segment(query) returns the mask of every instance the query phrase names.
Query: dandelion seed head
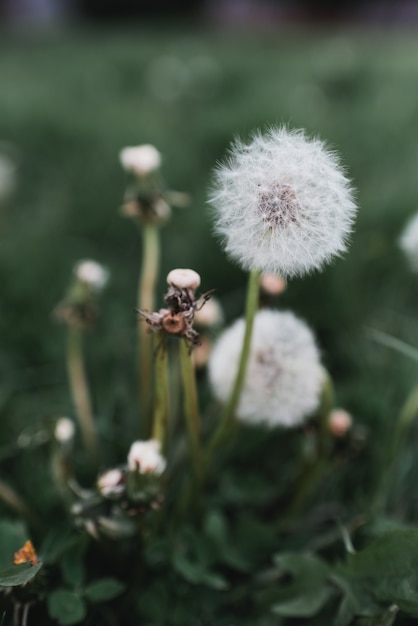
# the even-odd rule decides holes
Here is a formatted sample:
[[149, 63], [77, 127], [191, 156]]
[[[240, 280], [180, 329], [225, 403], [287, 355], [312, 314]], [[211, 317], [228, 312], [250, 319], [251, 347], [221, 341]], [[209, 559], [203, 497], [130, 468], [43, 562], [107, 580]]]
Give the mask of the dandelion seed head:
[[[250, 424], [265, 424], [271, 427], [278, 426], [292, 427], [300, 424], [317, 408], [324, 377], [319, 354], [312, 332], [305, 323], [290, 312], [282, 312], [266, 309], [258, 312], [255, 318], [246, 378], [236, 413], [237, 419]], [[237, 372], [245, 329], [245, 320], [239, 319], [220, 336], [214, 347], [209, 362], [209, 378], [215, 395], [219, 401], [225, 404], [231, 393]]]
[[109, 271], [96, 261], [90, 260], [83, 260], [76, 264], [74, 271], [77, 278], [81, 281], [87, 284], [91, 288], [99, 291], [104, 288], [108, 281], [109, 277]]
[[156, 440], [148, 440], [146, 441], [135, 441], [131, 447], [128, 456], [128, 466], [130, 471], [137, 471], [142, 474], [148, 474], [161, 475], [164, 471], [166, 467], [166, 462], [161, 453], [161, 449], [160, 442]]
[[74, 423], [71, 419], [66, 417], [63, 417], [58, 419], [55, 426], [54, 435], [56, 440], [61, 443], [66, 443], [70, 441], [74, 438], [75, 432], [75, 427]]
[[406, 257], [411, 268], [414, 272], [418, 272], [418, 214], [416, 214], [407, 224], [399, 240], [399, 245]]
[[121, 494], [124, 490], [124, 476], [121, 470], [117, 468], [113, 468], [102, 473], [99, 477], [97, 481], [97, 487], [101, 494], [106, 497]]
[[184, 268], [178, 268], [170, 271], [166, 279], [168, 284], [173, 287], [181, 289], [190, 289], [195, 290], [200, 286], [201, 280], [200, 275], [193, 270]]
[[321, 267], [333, 257], [342, 254], [346, 249], [347, 238], [351, 232], [356, 210], [350, 185], [335, 153], [326, 149], [324, 143], [318, 139], [308, 138], [303, 130], [293, 131], [281, 127], [272, 129], [264, 135], [258, 133], [248, 145], [238, 140], [232, 146], [228, 160], [217, 168], [210, 198], [210, 203], [214, 209], [216, 230], [223, 240], [226, 252], [246, 270], [255, 269], [288, 277], [300, 275]]
[[148, 144], [145, 144], [133, 147], [126, 147], [121, 150], [119, 156], [122, 167], [126, 170], [133, 173], [139, 177], [148, 175], [156, 171], [161, 166], [161, 153], [152, 145]]

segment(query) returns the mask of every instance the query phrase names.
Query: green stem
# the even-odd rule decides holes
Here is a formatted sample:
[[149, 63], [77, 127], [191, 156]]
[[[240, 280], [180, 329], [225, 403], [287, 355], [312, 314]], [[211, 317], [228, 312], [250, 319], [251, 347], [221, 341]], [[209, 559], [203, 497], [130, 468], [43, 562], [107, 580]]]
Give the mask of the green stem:
[[179, 339], [180, 365], [182, 378], [184, 399], [184, 411], [188, 433], [195, 476], [198, 483], [200, 483], [202, 478], [202, 464], [203, 462], [200, 439], [200, 418], [196, 382], [195, 371], [189, 348], [185, 340]]
[[381, 478], [377, 490], [373, 508], [375, 512], [383, 511], [387, 503], [391, 486], [395, 466], [406, 437], [407, 432], [418, 412], [418, 385], [416, 385], [407, 398], [400, 412], [396, 422], [394, 431], [390, 437], [390, 441], [387, 447], [388, 451], [384, 458], [384, 466], [380, 474]]
[[82, 335], [80, 331], [74, 328], [69, 328], [68, 336], [67, 355], [67, 364], [70, 386], [74, 404], [76, 416], [78, 420], [84, 445], [91, 456], [91, 460], [95, 463], [97, 460], [98, 447], [97, 442], [97, 436], [88, 385], [85, 371], [82, 348]]
[[169, 390], [168, 367], [168, 354], [164, 333], [160, 333], [155, 336], [155, 347], [154, 351], [155, 357], [155, 385], [154, 408], [152, 438], [158, 440], [161, 445], [161, 449], [164, 450], [166, 441], [169, 410]]
[[223, 440], [233, 425], [236, 411], [244, 384], [250, 352], [253, 326], [256, 313], [258, 308], [259, 298], [259, 284], [260, 272], [256, 270], [252, 270], [249, 276], [246, 301], [245, 322], [246, 323], [243, 343], [237, 372], [233, 388], [217, 429], [209, 444], [208, 453], [211, 454]]
[[[138, 285], [137, 308], [150, 313], [154, 311], [154, 297], [157, 278], [159, 269], [160, 247], [158, 227], [154, 224], [148, 223], [142, 226], [143, 249], [141, 270]], [[144, 436], [148, 437], [151, 427], [152, 387], [152, 363], [153, 355], [152, 338], [145, 323], [139, 323], [138, 330], [139, 356], [139, 379], [140, 401], [142, 413]]]
[[319, 481], [324, 475], [329, 465], [329, 460], [328, 458], [331, 445], [331, 441], [329, 427], [329, 416], [334, 404], [334, 392], [331, 378], [326, 370], [324, 370], [324, 380], [321, 395], [321, 401], [319, 411], [318, 420], [317, 453], [314, 461], [309, 461], [301, 471], [299, 482], [295, 492], [295, 496], [281, 518], [279, 524], [280, 529], [286, 530], [292, 525], [296, 517], [303, 509], [307, 501], [311, 495]]

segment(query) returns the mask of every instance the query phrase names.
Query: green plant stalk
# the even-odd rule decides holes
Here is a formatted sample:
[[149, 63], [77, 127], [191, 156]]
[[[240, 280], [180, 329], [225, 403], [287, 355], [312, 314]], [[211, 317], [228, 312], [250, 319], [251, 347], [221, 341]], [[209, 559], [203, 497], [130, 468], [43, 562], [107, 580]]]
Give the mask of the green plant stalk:
[[167, 437], [167, 430], [169, 410], [169, 389], [168, 366], [168, 353], [164, 333], [158, 333], [158, 335], [154, 335], [155, 340], [154, 359], [155, 373], [154, 380], [155, 384], [154, 407], [152, 430], [152, 438], [159, 441], [161, 445], [161, 449], [164, 450]]
[[180, 365], [182, 379], [184, 406], [184, 411], [195, 477], [197, 482], [201, 483], [203, 472], [203, 461], [200, 438], [200, 417], [196, 381], [195, 370], [190, 351], [188, 345], [182, 337], [179, 341]]
[[416, 385], [407, 398], [400, 412], [396, 422], [394, 432], [390, 434], [390, 440], [387, 446], [388, 453], [384, 459], [384, 465], [380, 474], [381, 478], [376, 491], [376, 496], [372, 507], [375, 512], [383, 511], [387, 503], [392, 482], [392, 478], [396, 463], [405, 440], [408, 430], [418, 413], [418, 385]]
[[213, 436], [208, 448], [208, 453], [210, 456], [217, 447], [223, 440], [233, 425], [236, 411], [244, 384], [250, 354], [251, 342], [254, 320], [258, 308], [259, 300], [259, 286], [260, 272], [257, 270], [252, 270], [249, 276], [247, 291], [245, 317], [245, 333], [237, 372], [233, 388], [223, 413], [218, 427]]
[[279, 522], [279, 527], [284, 530], [290, 527], [294, 522], [296, 517], [303, 509], [307, 501], [311, 495], [319, 481], [324, 475], [329, 466], [329, 461], [328, 457], [331, 444], [331, 440], [329, 426], [329, 416], [334, 404], [334, 391], [331, 377], [328, 372], [324, 368], [324, 380], [321, 395], [321, 399], [318, 420], [317, 454], [315, 460], [306, 464], [301, 473], [298, 485], [295, 492], [295, 496], [284, 513]]
[[[138, 309], [151, 313], [154, 309], [155, 290], [159, 268], [160, 250], [159, 232], [156, 224], [148, 223], [143, 225], [142, 230], [143, 249], [142, 262], [138, 286], [137, 305]], [[145, 438], [149, 436], [151, 425], [152, 391], [152, 363], [153, 355], [152, 336], [147, 331], [147, 324], [139, 323], [138, 328], [140, 405], [142, 410], [143, 428]]]
[[67, 355], [67, 364], [70, 386], [74, 404], [76, 416], [79, 424], [83, 441], [93, 463], [97, 463], [98, 449], [97, 437], [88, 384], [85, 370], [82, 347], [82, 333], [77, 329], [73, 328], [69, 328], [68, 334]]

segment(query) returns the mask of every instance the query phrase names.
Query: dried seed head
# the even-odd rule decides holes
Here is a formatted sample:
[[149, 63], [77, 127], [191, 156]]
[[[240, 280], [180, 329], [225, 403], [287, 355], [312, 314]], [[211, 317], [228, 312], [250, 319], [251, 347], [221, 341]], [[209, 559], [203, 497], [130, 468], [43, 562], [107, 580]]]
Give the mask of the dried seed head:
[[184, 333], [187, 327], [187, 323], [184, 317], [181, 313], [177, 314], [173, 314], [169, 311], [162, 319], [161, 323], [163, 328], [166, 332], [170, 334], [177, 335]]
[[201, 280], [200, 275], [193, 270], [189, 269], [177, 269], [171, 270], [167, 276], [167, 282], [170, 286], [181, 289], [190, 289], [195, 290], [200, 286]]
[[282, 276], [271, 273], [261, 274], [260, 281], [260, 286], [263, 292], [268, 295], [275, 296], [279, 295], [285, 291], [287, 285], [286, 281]]
[[95, 290], [102, 290], [107, 283], [109, 278], [109, 271], [100, 264], [92, 260], [85, 260], [78, 262], [74, 268], [74, 273], [79, 280]]
[[352, 417], [346, 410], [342, 409], [336, 409], [331, 412], [329, 419], [329, 427], [331, 434], [335, 437], [344, 437], [352, 426], [353, 421]]
[[131, 172], [140, 177], [148, 175], [156, 171], [161, 166], [161, 154], [154, 146], [147, 144], [134, 147], [126, 147], [122, 149], [119, 156], [122, 167], [126, 170]]

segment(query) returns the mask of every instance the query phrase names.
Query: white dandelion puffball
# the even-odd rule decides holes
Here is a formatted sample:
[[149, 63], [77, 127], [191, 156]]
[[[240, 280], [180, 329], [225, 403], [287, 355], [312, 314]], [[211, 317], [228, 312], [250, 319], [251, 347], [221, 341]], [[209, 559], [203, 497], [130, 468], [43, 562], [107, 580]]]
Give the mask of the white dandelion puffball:
[[166, 467], [166, 462], [160, 451], [160, 442], [156, 440], [149, 440], [145, 441], [137, 441], [132, 444], [128, 456], [128, 466], [130, 471], [137, 471], [142, 474], [148, 474], [161, 475], [164, 471]]
[[[250, 424], [265, 424], [271, 427], [278, 426], [294, 427], [300, 424], [318, 407], [324, 376], [319, 355], [312, 332], [303, 321], [295, 317], [293, 313], [265, 309], [258, 312], [255, 318], [246, 378], [236, 413], [237, 419]], [[226, 403], [229, 397], [235, 381], [242, 347], [245, 329], [245, 319], [239, 319], [221, 335], [212, 352], [209, 362], [209, 378], [215, 395], [220, 402]]]
[[161, 154], [153, 145], [147, 144], [134, 147], [126, 147], [121, 150], [119, 156], [121, 165], [124, 169], [141, 177], [151, 174], [159, 168], [161, 164]]
[[74, 438], [75, 434], [75, 427], [74, 423], [71, 419], [66, 417], [63, 417], [58, 419], [55, 426], [54, 435], [56, 440], [61, 443], [65, 443], [70, 442]]
[[84, 260], [77, 263], [74, 269], [74, 273], [78, 279], [86, 284], [93, 289], [100, 290], [104, 288], [108, 281], [109, 277], [109, 271], [96, 261], [90, 260]]
[[418, 273], [418, 214], [416, 214], [408, 223], [399, 240], [399, 245], [406, 257], [412, 270]]
[[346, 240], [351, 231], [356, 209], [349, 183], [335, 153], [326, 149], [322, 140], [308, 138], [302, 130], [292, 131], [283, 127], [269, 130], [266, 135], [257, 134], [249, 145], [237, 141], [233, 144], [228, 161], [217, 168], [210, 201], [215, 211], [216, 229], [223, 239], [226, 252], [246, 270], [255, 270], [279, 274], [286, 278], [304, 274], [320, 267], [334, 256], [339, 255], [346, 250]]

